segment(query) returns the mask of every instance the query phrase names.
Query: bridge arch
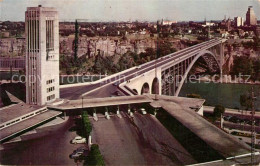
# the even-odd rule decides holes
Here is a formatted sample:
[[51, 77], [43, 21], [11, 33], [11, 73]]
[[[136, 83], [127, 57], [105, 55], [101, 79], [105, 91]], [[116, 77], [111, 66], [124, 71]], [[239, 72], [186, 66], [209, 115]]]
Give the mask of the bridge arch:
[[151, 86], [152, 90], [151, 88], [152, 94], [159, 94], [159, 79], [156, 77], [155, 77], [152, 82], [152, 88]]
[[[183, 78], [180, 83], [179, 82], [178, 88], [175, 93], [175, 96], [178, 96], [183, 85], [185, 80], [186, 80], [188, 74], [193, 66], [197, 61], [200, 58], [204, 56], [211, 56], [214, 60], [214, 64], [215, 62], [220, 72], [221, 68], [220, 65], [216, 58], [216, 57], [213, 52], [206, 50], [204, 50], [199, 53], [200, 54], [195, 55], [195, 57], [189, 65], [187, 69], [182, 77]], [[205, 62], [207, 63], [209, 62]], [[210, 64], [206, 64], [208, 65]]]
[[145, 82], [142, 87], [141, 91], [141, 95], [145, 93], [150, 93], [150, 87], [148, 83], [146, 82]]

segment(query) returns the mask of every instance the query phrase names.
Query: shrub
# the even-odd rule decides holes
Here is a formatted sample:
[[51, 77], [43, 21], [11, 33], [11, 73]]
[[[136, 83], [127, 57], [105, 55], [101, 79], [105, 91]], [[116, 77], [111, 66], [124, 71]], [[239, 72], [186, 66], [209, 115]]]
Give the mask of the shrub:
[[93, 144], [91, 147], [90, 151], [84, 163], [84, 165], [105, 165], [103, 157], [99, 149], [99, 146], [97, 144]]

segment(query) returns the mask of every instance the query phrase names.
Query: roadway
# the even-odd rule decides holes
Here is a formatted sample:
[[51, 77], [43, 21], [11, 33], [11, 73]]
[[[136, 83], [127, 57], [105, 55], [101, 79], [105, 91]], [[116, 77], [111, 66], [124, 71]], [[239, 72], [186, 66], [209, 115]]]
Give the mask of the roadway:
[[[212, 39], [212, 40], [201, 43], [196, 45], [165, 56], [162, 58], [151, 61], [139, 66], [138, 68], [134, 67], [119, 74], [115, 74], [108, 78], [109, 79], [104, 79], [100, 82], [96, 83], [94, 82], [88, 85], [81, 85], [83, 86], [76, 85], [75, 87], [71, 87], [61, 88], [60, 91], [60, 97], [72, 100], [78, 99], [82, 97], [82, 94], [84, 97], [88, 93], [93, 92], [96, 90], [104, 88], [109, 89], [113, 88], [113, 83], [117, 82], [118, 83], [122, 83], [135, 77], [139, 75], [141, 75], [155, 68], [155, 66], [162, 66], [168, 64], [170, 63], [168, 62], [178, 61], [181, 59], [185, 58], [190, 54], [194, 55], [198, 53], [202, 50], [205, 50], [220, 43], [221, 43], [222, 39]], [[101, 97], [110, 97], [106, 95]]]
[[[227, 116], [228, 115], [239, 117], [250, 119], [251, 119], [252, 114], [251, 116], [250, 112], [252, 111], [240, 110], [239, 111], [235, 109], [225, 108], [225, 113], [223, 114]], [[204, 106], [204, 112], [207, 113], [213, 113], [214, 109], [214, 107], [208, 106]], [[260, 119], [260, 112], [255, 112], [255, 119]]]

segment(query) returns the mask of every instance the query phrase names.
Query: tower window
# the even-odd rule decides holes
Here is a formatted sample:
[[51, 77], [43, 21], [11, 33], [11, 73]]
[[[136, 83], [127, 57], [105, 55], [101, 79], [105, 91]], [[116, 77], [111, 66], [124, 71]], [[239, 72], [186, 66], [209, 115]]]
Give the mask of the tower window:
[[53, 51], [54, 49], [54, 21], [52, 20], [46, 20], [46, 49], [47, 53], [49, 51]]

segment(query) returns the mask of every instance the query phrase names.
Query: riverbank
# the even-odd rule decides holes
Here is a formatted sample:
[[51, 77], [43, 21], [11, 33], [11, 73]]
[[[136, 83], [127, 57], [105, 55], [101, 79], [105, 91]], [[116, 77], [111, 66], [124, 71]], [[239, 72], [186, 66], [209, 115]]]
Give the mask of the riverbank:
[[204, 82], [206, 83], [209, 82], [217, 83], [228, 84], [245, 84], [256, 85], [260, 85], [260, 81], [255, 81], [249, 80], [249, 76], [247, 79], [238, 78], [232, 79], [232, 76], [230, 75], [223, 75], [222, 80], [221, 78], [215, 79], [218, 77], [216, 76], [207, 76], [201, 77], [197, 79], [194, 80]]

